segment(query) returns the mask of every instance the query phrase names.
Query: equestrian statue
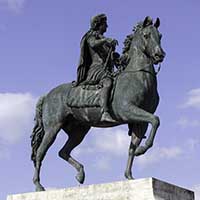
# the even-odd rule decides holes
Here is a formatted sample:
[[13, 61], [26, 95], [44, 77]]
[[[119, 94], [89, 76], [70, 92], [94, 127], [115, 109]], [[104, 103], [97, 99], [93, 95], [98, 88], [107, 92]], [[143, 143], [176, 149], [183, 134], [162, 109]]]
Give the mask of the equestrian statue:
[[[49, 148], [55, 140], [58, 133], [61, 129], [68, 135], [68, 139], [63, 147], [59, 152], [59, 156], [73, 166], [77, 171], [76, 179], [82, 185], [85, 178], [84, 166], [71, 156], [71, 151], [82, 142], [91, 127], [99, 127], [103, 128], [112, 127], [124, 124], [128, 124], [128, 135], [131, 137], [130, 142], [127, 165], [124, 176], [128, 179], [133, 179], [131, 170], [134, 157], [144, 154], [148, 149], [152, 147], [155, 136], [160, 123], [159, 117], [153, 114], [158, 106], [159, 101], [159, 97], [157, 89], [157, 73], [154, 66], [160, 63], [164, 60], [165, 54], [161, 46], [161, 34], [158, 30], [160, 23], [159, 17], [154, 23], [149, 16], [135, 26], [132, 33], [127, 36], [124, 42], [124, 48], [121, 56], [115, 50], [118, 43], [116, 39], [108, 38], [103, 35], [107, 29], [107, 18], [105, 14], [100, 14], [91, 18], [90, 30], [83, 36], [81, 43], [81, 50], [79, 64], [77, 70], [77, 80], [70, 83], [63, 84], [53, 89], [47, 94], [39, 98], [36, 106], [35, 125], [31, 137], [32, 154], [31, 158], [34, 164], [35, 170], [33, 180], [36, 187], [36, 191], [41, 191], [45, 190], [40, 181], [40, 173], [42, 162]], [[151, 124], [151, 129], [147, 139], [145, 135], [147, 130], [148, 124]], [[144, 145], [140, 145], [142, 139], [146, 139]]]

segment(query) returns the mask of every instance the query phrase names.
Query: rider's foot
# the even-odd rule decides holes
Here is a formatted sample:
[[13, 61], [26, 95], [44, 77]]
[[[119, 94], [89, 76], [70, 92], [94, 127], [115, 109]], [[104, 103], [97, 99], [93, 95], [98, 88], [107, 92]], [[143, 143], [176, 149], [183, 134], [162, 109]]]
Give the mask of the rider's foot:
[[74, 81], [72, 83], [72, 87], [77, 87], [79, 85], [78, 82]]
[[103, 112], [101, 119], [101, 121], [106, 122], [116, 122], [110, 115], [108, 112]]

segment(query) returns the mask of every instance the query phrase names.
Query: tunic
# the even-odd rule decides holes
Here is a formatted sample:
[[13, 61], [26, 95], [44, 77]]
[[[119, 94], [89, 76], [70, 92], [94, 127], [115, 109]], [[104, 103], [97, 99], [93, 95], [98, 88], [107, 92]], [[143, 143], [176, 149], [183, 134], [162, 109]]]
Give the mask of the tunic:
[[[77, 74], [77, 80], [78, 84], [84, 82], [82, 83], [91, 84], [96, 84], [100, 82], [103, 79], [107, 77], [111, 78], [111, 74], [114, 70], [113, 71], [113, 66], [111, 62], [111, 59], [108, 60], [108, 64], [106, 61], [111, 47], [107, 47], [109, 46], [105, 43], [105, 37], [97, 32], [98, 31], [88, 31], [83, 37], [81, 41], [81, 53]], [[105, 62], [107, 65], [108, 66], [105, 66]]]

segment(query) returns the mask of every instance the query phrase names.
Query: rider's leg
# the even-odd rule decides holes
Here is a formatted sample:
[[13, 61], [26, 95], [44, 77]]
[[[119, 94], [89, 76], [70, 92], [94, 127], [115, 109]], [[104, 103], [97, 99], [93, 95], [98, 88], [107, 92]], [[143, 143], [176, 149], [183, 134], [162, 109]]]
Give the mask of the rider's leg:
[[103, 85], [102, 94], [101, 92], [102, 108], [103, 112], [102, 117], [102, 121], [110, 121], [110, 122], [114, 121], [110, 115], [109, 113], [109, 109], [108, 105], [109, 103], [109, 99], [112, 87], [112, 79], [108, 77], [105, 79], [104, 79], [102, 83]]
[[102, 104], [103, 110], [104, 112], [108, 112], [109, 110], [108, 106], [108, 102], [109, 98], [112, 85], [112, 81], [111, 78], [107, 78], [103, 81], [103, 85], [102, 98]]

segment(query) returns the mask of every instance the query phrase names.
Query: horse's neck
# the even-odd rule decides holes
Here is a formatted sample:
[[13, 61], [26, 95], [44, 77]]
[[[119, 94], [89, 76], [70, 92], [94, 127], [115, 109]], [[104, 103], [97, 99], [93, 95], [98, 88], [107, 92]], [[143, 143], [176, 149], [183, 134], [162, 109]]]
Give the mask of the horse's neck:
[[129, 63], [126, 68], [125, 70], [128, 71], [132, 71], [145, 70], [150, 71], [154, 70], [154, 68], [151, 61], [140, 49], [136, 47], [132, 47], [132, 49], [130, 49], [129, 55], [130, 59]]

